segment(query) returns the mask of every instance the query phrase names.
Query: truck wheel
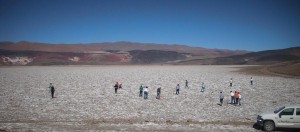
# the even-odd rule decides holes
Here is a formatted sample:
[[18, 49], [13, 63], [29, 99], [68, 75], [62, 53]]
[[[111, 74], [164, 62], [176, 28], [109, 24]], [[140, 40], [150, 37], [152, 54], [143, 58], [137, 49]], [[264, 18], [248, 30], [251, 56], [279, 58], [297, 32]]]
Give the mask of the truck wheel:
[[264, 125], [263, 127], [265, 131], [274, 131], [275, 127], [274, 123], [271, 121], [266, 121], [265, 120]]

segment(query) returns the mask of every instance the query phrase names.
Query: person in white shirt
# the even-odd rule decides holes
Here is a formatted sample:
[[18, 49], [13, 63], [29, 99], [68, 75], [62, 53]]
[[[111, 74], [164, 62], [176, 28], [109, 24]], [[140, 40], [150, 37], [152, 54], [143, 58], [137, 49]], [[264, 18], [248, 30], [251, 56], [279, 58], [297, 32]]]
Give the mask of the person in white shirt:
[[147, 85], [144, 89], [144, 99], [148, 99], [148, 88]]
[[231, 100], [231, 104], [235, 104], [234, 94], [231, 90], [230, 92]]
[[250, 82], [252, 86], [253, 84], [253, 78], [251, 76]]
[[180, 88], [179, 84], [177, 84], [176, 89], [176, 95], [180, 94], [179, 93]]
[[238, 100], [238, 104], [241, 105], [241, 99], [242, 97], [240, 93], [238, 91], [238, 96], [239, 96]]
[[230, 82], [230, 87], [232, 87], [233, 81], [231, 77]]

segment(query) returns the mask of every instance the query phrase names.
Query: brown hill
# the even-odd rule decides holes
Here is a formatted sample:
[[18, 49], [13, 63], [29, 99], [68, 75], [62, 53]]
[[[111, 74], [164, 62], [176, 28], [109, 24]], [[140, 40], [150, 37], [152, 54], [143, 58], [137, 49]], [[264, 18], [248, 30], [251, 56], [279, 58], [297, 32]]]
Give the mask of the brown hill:
[[0, 49], [6, 50], [19, 51], [34, 51], [57, 52], [79, 52], [83, 53], [90, 52], [98, 52], [110, 50], [120, 51], [124, 51], [143, 50], [143, 51], [150, 50], [151, 50], [174, 51], [180, 53], [187, 53], [191, 54], [195, 56], [204, 56], [209, 57], [237, 55], [246, 53], [250, 53], [247, 51], [236, 50], [214, 49], [209, 49], [198, 47], [191, 47], [183, 45], [174, 45], [162, 44], [144, 43], [122, 42], [104, 43], [82, 44], [55, 44], [37, 43], [22, 41], [20, 42], [15, 43], [9, 42], [0, 42]]
[[57, 44], [37, 43], [22, 41], [17, 43], [7, 42], [0, 42], [0, 65], [91, 65], [114, 64], [161, 64], [178, 62], [184, 60], [189, 60], [197, 58], [207, 58], [222, 57], [226, 56], [243, 54], [249, 52], [245, 51], [226, 50], [214, 49], [209, 49], [198, 47], [192, 47], [181, 45], [153, 44], [125, 42], [104, 43], [82, 44]]
[[272, 64], [289, 61], [293, 61], [300, 60], [300, 47], [295, 47], [291, 48], [275, 50], [270, 50], [257, 52], [253, 52], [240, 55], [229, 56], [225, 57], [208, 58], [200, 59], [196, 59], [184, 61], [179, 62], [178, 64], [203, 64], [222, 65], [239, 65], [243, 64], [248, 65], [261, 65]]
[[300, 78], [300, 60], [295, 60], [297, 61], [289, 61], [277, 63], [269, 65], [257, 66], [244, 67], [237, 72], [241, 72], [251, 74], [266, 75], [287, 77], [296, 78]]

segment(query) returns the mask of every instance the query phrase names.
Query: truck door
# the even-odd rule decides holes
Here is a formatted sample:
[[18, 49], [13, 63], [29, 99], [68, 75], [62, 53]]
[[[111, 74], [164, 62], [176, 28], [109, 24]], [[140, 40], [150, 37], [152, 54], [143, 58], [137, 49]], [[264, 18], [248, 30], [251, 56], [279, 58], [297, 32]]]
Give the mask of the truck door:
[[300, 108], [296, 108], [296, 115], [294, 117], [294, 122], [296, 127], [299, 128], [300, 128]]
[[294, 119], [294, 108], [287, 108], [285, 109], [279, 113], [278, 126], [279, 127], [293, 127], [294, 125], [294, 121], [293, 123]]

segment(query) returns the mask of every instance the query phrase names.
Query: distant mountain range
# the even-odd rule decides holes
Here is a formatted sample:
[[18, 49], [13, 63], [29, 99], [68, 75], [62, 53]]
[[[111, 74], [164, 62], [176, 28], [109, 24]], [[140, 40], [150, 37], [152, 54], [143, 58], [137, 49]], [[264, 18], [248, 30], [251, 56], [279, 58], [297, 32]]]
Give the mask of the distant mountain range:
[[282, 50], [267, 51], [259, 52], [253, 52], [237, 50], [215, 49], [210, 49], [198, 47], [191, 47], [183, 45], [154, 44], [146, 43], [121, 42], [107, 43], [79, 44], [56, 44], [36, 43], [23, 41], [18, 43], [6, 42], [0, 42], [0, 65], [90, 65], [125, 64], [267, 64], [275, 62], [280, 62], [288, 60], [295, 60], [299, 59], [299, 47]]

